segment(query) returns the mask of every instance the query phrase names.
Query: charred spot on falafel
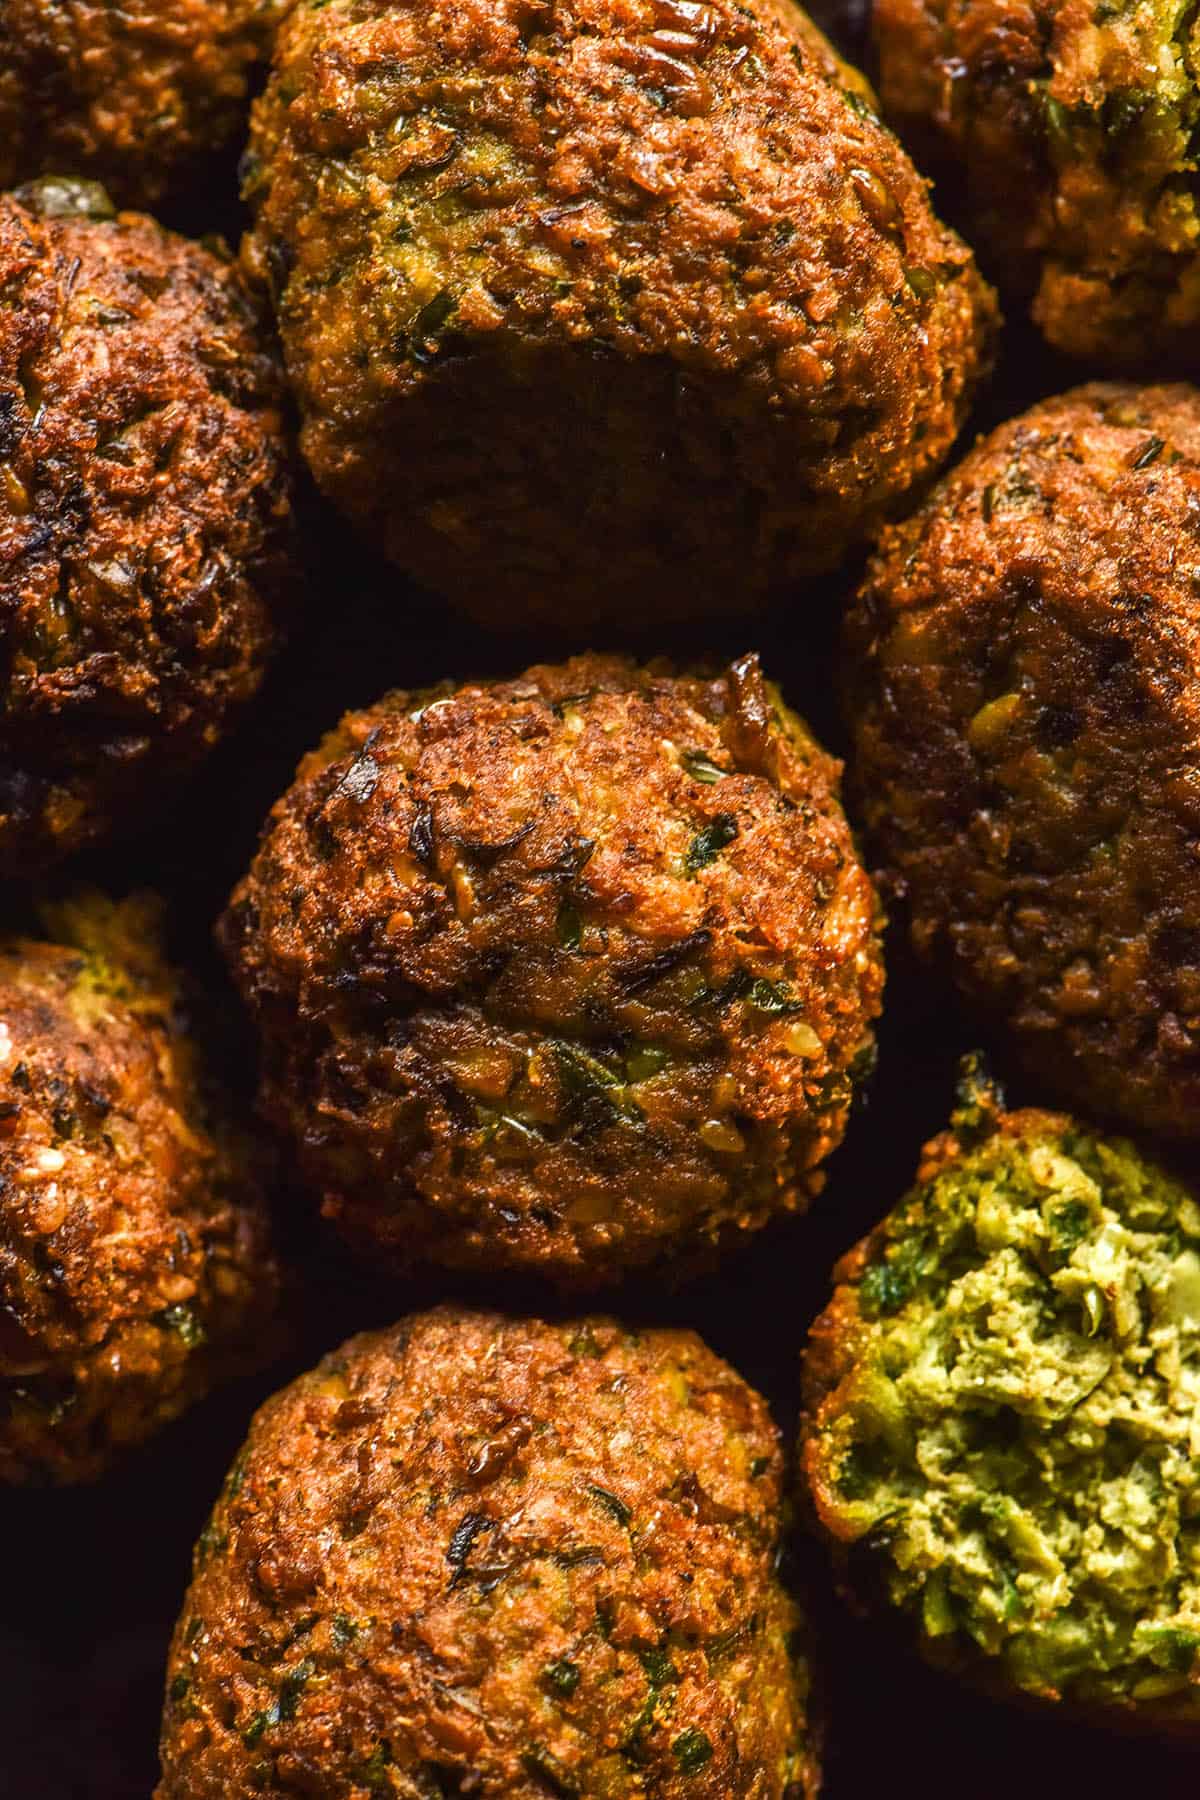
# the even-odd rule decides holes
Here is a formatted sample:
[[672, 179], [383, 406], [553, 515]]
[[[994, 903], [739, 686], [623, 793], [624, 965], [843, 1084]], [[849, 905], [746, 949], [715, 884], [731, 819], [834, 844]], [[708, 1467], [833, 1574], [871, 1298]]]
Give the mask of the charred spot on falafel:
[[90, 895], [48, 912], [53, 941], [11, 937], [0, 941], [0, 1479], [7, 1482], [92, 1480], [124, 1451], [178, 1415], [227, 1367], [254, 1356], [277, 1285], [262, 1198], [244, 1149], [222, 1118], [181, 1013], [178, 983], [157, 949], [157, 910], [145, 897], [116, 905]]
[[1200, 1130], [1200, 674], [1200, 395], [1190, 388], [1094, 384], [1040, 404], [980, 442], [912, 520], [884, 536], [850, 622], [850, 693], [857, 743], [855, 786], [886, 884], [907, 902], [916, 949], [949, 972], [965, 996], [1011, 1032], [1020, 1055], [1050, 1089], [1094, 1114], [1178, 1138]]
[[837, 796], [838, 769], [747, 657], [714, 680], [589, 654], [509, 680], [390, 695], [331, 733], [274, 809], [255, 861], [222, 924], [225, 949], [263, 1037], [263, 1101], [346, 1234], [378, 1256], [466, 1267], [521, 1266], [579, 1282], [595, 1282], [676, 1251], [697, 1251], [801, 1205], [820, 1187], [819, 1166], [843, 1136], [855, 1078], [869, 1065], [882, 981], [876, 896], [858, 860]]
[[923, 183], [848, 71], [797, 7], [663, 0], [467, 0], [452, 8], [386, 0], [301, 0], [280, 34], [270, 86], [256, 107], [245, 191], [256, 213], [249, 262], [274, 289], [288, 368], [304, 414], [302, 445], [319, 484], [404, 568], [487, 619], [561, 625], [565, 595], [574, 618], [691, 617], [756, 603], [770, 588], [830, 569], [881, 513], [937, 468], [955, 438], [988, 352], [994, 309], [966, 247], [932, 217]]
[[22, 876], [97, 840], [163, 793], [217, 741], [235, 710], [256, 692], [290, 598], [292, 523], [282, 375], [263, 322], [229, 261], [134, 214], [116, 214], [95, 184], [54, 179], [0, 199], [0, 453], [0, 873]]
[[775, 1573], [781, 1530], [782, 1456], [765, 1403], [689, 1331], [630, 1331], [604, 1318], [553, 1324], [444, 1309], [351, 1341], [260, 1409], [197, 1549], [193, 1576], [170, 1651], [158, 1800], [211, 1800], [283, 1786], [313, 1796], [431, 1796], [477, 1788], [508, 1800], [584, 1795], [614, 1800], [813, 1800], [818, 1772], [806, 1714], [809, 1675], [795, 1643], [798, 1614]]
[[1195, 1397], [1200, 1389], [1200, 1208], [1194, 1195], [1123, 1140], [1106, 1138], [1065, 1116], [1030, 1110], [1004, 1113], [994, 1093], [973, 1080], [950, 1130], [925, 1148], [916, 1188], [837, 1268], [834, 1300], [813, 1328], [807, 1353], [802, 1462], [816, 1512], [858, 1594], [900, 1607], [930, 1658], [998, 1688], [1144, 1720], [1196, 1727], [1200, 1670], [1200, 1489]]

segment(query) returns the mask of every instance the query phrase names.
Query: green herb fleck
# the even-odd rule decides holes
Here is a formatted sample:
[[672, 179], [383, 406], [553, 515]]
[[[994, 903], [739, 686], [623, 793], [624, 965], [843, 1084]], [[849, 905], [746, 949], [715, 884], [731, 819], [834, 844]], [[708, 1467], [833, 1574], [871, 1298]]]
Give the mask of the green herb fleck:
[[1164, 439], [1152, 437], [1146, 441], [1131, 463], [1132, 470], [1139, 471], [1146, 468], [1156, 462], [1165, 447]]
[[624, 1528], [628, 1526], [632, 1516], [630, 1508], [620, 1498], [604, 1488], [591, 1484], [588, 1490], [590, 1494], [615, 1521]]
[[562, 1658], [547, 1664], [542, 1673], [543, 1682], [552, 1692], [563, 1697], [570, 1697], [579, 1685], [581, 1673], [577, 1665], [568, 1659]]
[[1156, 1667], [1175, 1673], [1186, 1673], [1190, 1671], [1200, 1647], [1200, 1632], [1192, 1629], [1170, 1626], [1156, 1626], [1143, 1623], [1135, 1629], [1134, 1648], [1138, 1653], [1147, 1657]]
[[372, 1795], [389, 1796], [395, 1791], [386, 1771], [394, 1762], [390, 1743], [386, 1739], [379, 1742], [368, 1759], [359, 1765], [355, 1772], [357, 1780], [361, 1782]]
[[859, 1288], [859, 1305], [864, 1316], [871, 1319], [897, 1312], [910, 1297], [925, 1267], [925, 1247], [922, 1240], [914, 1238], [900, 1243], [888, 1257], [871, 1265], [864, 1273]]
[[568, 902], [564, 902], [559, 908], [556, 924], [556, 930], [559, 943], [565, 948], [573, 951], [579, 948], [582, 940], [583, 926], [581, 916], [577, 908]]
[[728, 772], [717, 765], [704, 753], [698, 750], [686, 750], [680, 753], [680, 762], [686, 772], [696, 780], [706, 785], [712, 785], [724, 777]]
[[769, 1014], [780, 1014], [793, 1013], [801, 1010], [799, 1003], [792, 998], [790, 987], [786, 982], [774, 982], [765, 978], [758, 978], [752, 981], [746, 995], [746, 1003], [757, 1010]]
[[649, 1079], [663, 1070], [671, 1061], [670, 1052], [651, 1045], [638, 1045], [627, 1052], [625, 1060], [626, 1071], [630, 1081], [636, 1083]]
[[315, 1665], [311, 1658], [305, 1658], [285, 1675], [280, 1685], [278, 1708], [280, 1719], [289, 1720], [295, 1717], [301, 1697], [315, 1669]]
[[331, 1634], [333, 1642], [337, 1648], [345, 1648], [358, 1634], [358, 1627], [352, 1619], [344, 1613], [340, 1612], [334, 1615], [331, 1624]]
[[164, 1329], [174, 1332], [188, 1348], [197, 1348], [206, 1342], [206, 1332], [192, 1309], [184, 1304], [170, 1305], [156, 1314], [156, 1322]]
[[922, 301], [930, 299], [935, 296], [938, 290], [937, 278], [928, 269], [915, 265], [911, 266], [905, 265], [904, 270], [905, 280], [915, 296]]
[[280, 1717], [278, 1703], [273, 1702], [271, 1706], [254, 1714], [241, 1734], [243, 1744], [248, 1748], [254, 1748], [263, 1736], [266, 1730], [278, 1724]]
[[1052, 1238], [1054, 1249], [1065, 1258], [1086, 1238], [1091, 1225], [1091, 1213], [1085, 1202], [1075, 1200], [1064, 1202], [1051, 1208], [1047, 1216], [1047, 1222]]
[[659, 1688], [679, 1681], [678, 1672], [667, 1651], [658, 1646], [638, 1651], [639, 1659], [652, 1687]]
[[457, 302], [449, 290], [443, 289], [418, 312], [408, 336], [412, 359], [419, 364], [434, 360], [440, 347], [440, 335], [443, 327], [456, 309]]
[[738, 836], [738, 827], [735, 817], [729, 813], [718, 813], [707, 826], [693, 838], [684, 858], [684, 866], [690, 872], [694, 873], [715, 861], [721, 851]]
[[681, 1772], [688, 1775], [697, 1773], [711, 1760], [713, 1753], [711, 1742], [705, 1733], [695, 1728], [688, 1728], [672, 1741], [672, 1749]]
[[622, 1080], [597, 1057], [580, 1045], [568, 1040], [554, 1039], [551, 1043], [559, 1078], [570, 1099], [578, 1106], [602, 1117], [616, 1115], [632, 1118], [640, 1116], [640, 1109], [627, 1097]]

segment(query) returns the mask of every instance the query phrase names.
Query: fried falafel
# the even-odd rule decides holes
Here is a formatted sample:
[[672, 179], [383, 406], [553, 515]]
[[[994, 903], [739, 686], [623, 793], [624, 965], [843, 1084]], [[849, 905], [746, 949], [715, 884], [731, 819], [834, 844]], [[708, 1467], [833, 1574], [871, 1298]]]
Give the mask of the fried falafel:
[[1112, 369], [1200, 371], [1200, 205], [1196, 193], [1200, 27], [1191, 8], [1177, 4], [1073, 6], [1062, 0], [873, 0], [883, 108], [922, 165], [942, 178], [949, 211], [965, 220], [986, 267], [1015, 295], [1033, 296], [1034, 317], [1054, 347]]
[[274, 289], [286, 358], [303, 416], [302, 445], [319, 484], [402, 567], [488, 621], [640, 620], [744, 609], [775, 587], [831, 569], [881, 513], [937, 468], [955, 438], [988, 351], [995, 308], [966, 247], [931, 215], [924, 184], [864, 98], [864, 89], [799, 10], [768, 0], [466, 0], [452, 8], [390, 0], [300, 0], [277, 40], [273, 77], [255, 112], [244, 192], [257, 213], [247, 261]]
[[269, 57], [271, 37], [288, 0], [123, 0], [119, 8], [103, 0], [0, 0], [0, 189], [43, 175], [75, 174], [102, 181], [124, 206], [152, 207], [183, 189], [208, 159], [230, 146], [243, 126], [253, 77]]
[[837, 1266], [835, 1298], [812, 1330], [807, 1356], [802, 1464], [817, 1516], [857, 1597], [900, 1608], [928, 1658], [992, 1687], [1154, 1724], [1200, 1724], [1200, 1460], [1197, 1455], [1196, 1397], [1200, 1374], [1200, 1208], [1195, 1195], [1120, 1139], [1106, 1138], [1065, 1116], [1032, 1110], [1005, 1113], [994, 1093], [971, 1076], [951, 1129], [925, 1148], [916, 1185], [894, 1211]]
[[95, 1478], [122, 1452], [169, 1422], [265, 1340], [277, 1283], [261, 1194], [245, 1151], [223, 1120], [181, 1013], [179, 983], [157, 950], [155, 905], [145, 897], [116, 906], [94, 895], [52, 910], [55, 941], [0, 939], [0, 1480], [69, 1482]]
[[1051, 1090], [1095, 1115], [1178, 1138], [1200, 1133], [1200, 398], [1192, 388], [1094, 384], [1040, 404], [980, 442], [913, 519], [884, 537], [849, 624], [851, 709], [857, 738], [856, 788], [888, 891], [906, 900], [917, 951], [949, 972], [966, 998], [1010, 1031], [1019, 1053]]
[[135, 214], [114, 215], [103, 191], [88, 183], [45, 181], [0, 200], [0, 554], [0, 874], [22, 876], [97, 840], [169, 789], [218, 739], [238, 707], [256, 692], [288, 606], [293, 577], [291, 491], [281, 369], [263, 322], [228, 260]]
[[799, 1615], [775, 1573], [781, 1532], [782, 1456], [765, 1403], [690, 1331], [629, 1331], [604, 1318], [558, 1324], [442, 1309], [350, 1342], [261, 1408], [196, 1551], [194, 1574], [170, 1651], [158, 1800], [223, 1800], [270, 1790], [360, 1800], [476, 1791], [507, 1800], [586, 1794], [598, 1800], [813, 1800], [818, 1770], [806, 1719], [808, 1671], [794, 1644]]
[[804, 1204], [821, 1184], [820, 1165], [843, 1136], [855, 1078], [869, 1065], [882, 983], [876, 896], [859, 862], [836, 794], [839, 770], [747, 657], [713, 680], [590, 654], [513, 679], [392, 695], [344, 722], [304, 764], [269, 819], [255, 863], [233, 898], [221, 931], [236, 981], [261, 1027], [264, 1110], [296, 1146], [301, 1166], [344, 1232], [378, 1259], [486, 1268], [509, 1265], [589, 1284], [679, 1251], [700, 1252]]

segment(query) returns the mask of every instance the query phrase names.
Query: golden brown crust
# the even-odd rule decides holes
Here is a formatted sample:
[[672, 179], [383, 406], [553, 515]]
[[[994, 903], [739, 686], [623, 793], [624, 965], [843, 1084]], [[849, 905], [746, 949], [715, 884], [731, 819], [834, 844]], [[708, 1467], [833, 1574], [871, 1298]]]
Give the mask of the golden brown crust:
[[[230, 263], [134, 214], [106, 217], [102, 194], [59, 182], [0, 202], [0, 500], [0, 871], [20, 875], [101, 837], [135, 805], [162, 790], [216, 741], [234, 710], [254, 694], [277, 638], [291, 583], [291, 499], [281, 374], [261, 321]], [[64, 206], [90, 206], [101, 216], [52, 216]]]
[[222, 927], [235, 975], [263, 1031], [265, 1109], [296, 1143], [303, 1166], [347, 1234], [401, 1265], [417, 1256], [459, 1267], [519, 1265], [589, 1284], [678, 1249], [698, 1249], [804, 1203], [820, 1184], [819, 1165], [843, 1136], [854, 1077], [868, 1058], [882, 984], [875, 895], [857, 859], [837, 797], [838, 767], [773, 699], [752, 657], [712, 681], [589, 654], [506, 681], [388, 696], [327, 739], [274, 810], [256, 860]]
[[203, 160], [232, 142], [244, 123], [252, 74], [269, 56], [270, 39], [287, 0], [123, 0], [119, 8], [104, 0], [0, 0], [0, 189], [42, 174], [79, 174], [102, 180], [122, 204], [152, 207], [192, 177]]
[[987, 350], [995, 310], [964, 245], [931, 216], [924, 184], [809, 21], [788, 6], [641, 0], [469, 0], [453, 6], [325, 1], [296, 8], [279, 39], [270, 89], [257, 105], [246, 191], [258, 214], [248, 260], [274, 286], [289, 369], [305, 416], [302, 444], [320, 483], [400, 563], [487, 618], [561, 624], [563, 618], [683, 617], [758, 601], [771, 586], [829, 568], [880, 513], [938, 466], [956, 435]]
[[812, 1800], [818, 1773], [806, 1726], [807, 1671], [788, 1652], [798, 1616], [774, 1575], [781, 1524], [782, 1457], [765, 1404], [690, 1332], [631, 1333], [603, 1318], [554, 1325], [444, 1309], [352, 1341], [261, 1409], [200, 1544], [169, 1660], [159, 1800], [210, 1800], [265, 1791], [354, 1800], [385, 1794], [401, 1800], [474, 1790], [504, 1800], [581, 1794], [611, 1800]]
[[888, 882], [907, 901], [916, 949], [948, 970], [965, 995], [1010, 1029], [1023, 1058], [1049, 1086], [1090, 1112], [1175, 1137], [1195, 1136], [1200, 1115], [1200, 623], [1196, 519], [1200, 518], [1200, 397], [1191, 388], [1095, 385], [1041, 404], [981, 442], [913, 520], [884, 537], [850, 622], [858, 791]]
[[1116, 370], [1200, 369], [1200, 217], [1195, 202], [1198, 40], [1196, 18], [1188, 7], [1092, 5], [1073, 0], [873, 0], [883, 108], [923, 166], [937, 173], [951, 211], [968, 222], [972, 240], [1001, 285], [1035, 296], [1034, 315], [1054, 346]]
[[276, 1283], [262, 1200], [241, 1149], [209, 1114], [193, 1049], [181, 1024], [176, 983], [153, 949], [154, 914], [144, 902], [114, 910], [96, 899], [57, 921], [75, 932], [75, 941], [6, 940], [0, 955], [0, 1481], [94, 1479], [121, 1450], [151, 1434], [203, 1393], [234, 1351], [265, 1331]]

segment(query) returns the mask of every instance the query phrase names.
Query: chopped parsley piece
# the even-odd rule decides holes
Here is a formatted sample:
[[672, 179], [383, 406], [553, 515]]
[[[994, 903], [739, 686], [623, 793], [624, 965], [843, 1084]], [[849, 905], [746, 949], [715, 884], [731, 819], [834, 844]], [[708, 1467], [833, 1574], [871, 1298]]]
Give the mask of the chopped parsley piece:
[[696, 872], [715, 861], [721, 851], [738, 836], [738, 827], [735, 817], [729, 813], [718, 813], [706, 827], [696, 835], [689, 846], [684, 859], [684, 866], [690, 872]]

